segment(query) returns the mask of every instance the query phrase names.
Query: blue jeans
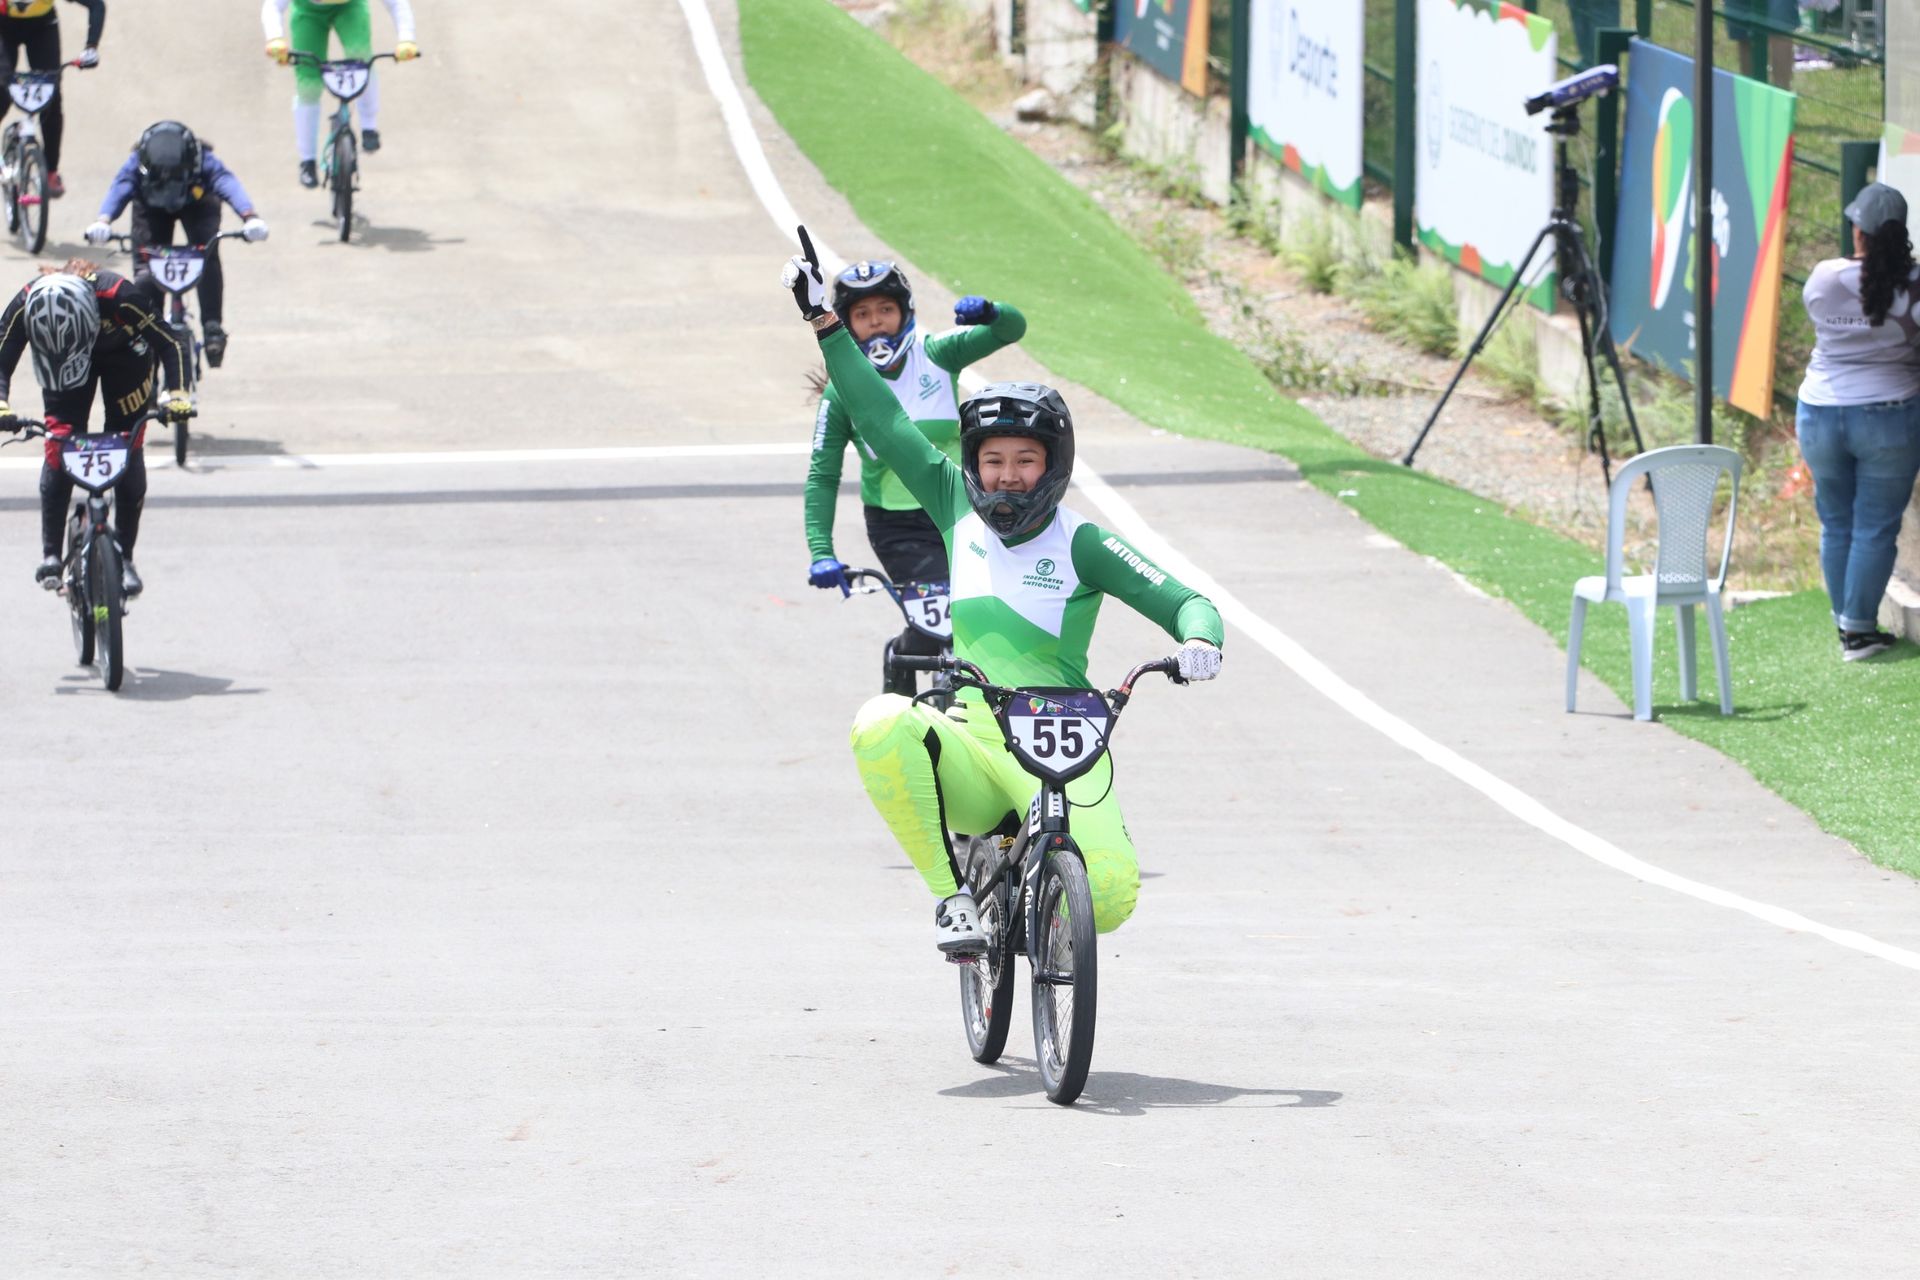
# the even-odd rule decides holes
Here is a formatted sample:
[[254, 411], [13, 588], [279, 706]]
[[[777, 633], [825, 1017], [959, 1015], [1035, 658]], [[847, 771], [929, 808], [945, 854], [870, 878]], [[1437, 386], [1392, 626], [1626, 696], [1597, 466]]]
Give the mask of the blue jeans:
[[1920, 396], [1905, 401], [1849, 406], [1797, 405], [1796, 426], [1801, 452], [1815, 480], [1815, 504], [1822, 526], [1820, 560], [1837, 627], [1848, 632], [1876, 631], [1878, 610], [1895, 562], [1895, 542], [1906, 507], [1913, 500], [1916, 476], [1920, 474]]

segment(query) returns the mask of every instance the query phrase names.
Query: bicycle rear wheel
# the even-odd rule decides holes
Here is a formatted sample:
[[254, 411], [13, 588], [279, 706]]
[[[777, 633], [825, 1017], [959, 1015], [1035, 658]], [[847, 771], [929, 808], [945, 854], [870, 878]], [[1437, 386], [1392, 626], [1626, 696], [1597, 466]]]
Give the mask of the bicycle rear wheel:
[[84, 667], [91, 666], [94, 659], [94, 629], [80, 550], [83, 536], [82, 515], [77, 508], [72, 514], [68, 523], [65, 561], [63, 571], [74, 641], [77, 665]]
[[1037, 963], [1031, 981], [1036, 1060], [1049, 1101], [1066, 1106], [1076, 1100], [1084, 1086], [1092, 1058], [1097, 1000], [1097, 944], [1089, 884], [1078, 853], [1064, 850], [1051, 853], [1039, 887], [1039, 935], [1033, 948]]
[[95, 541], [92, 554], [92, 572], [89, 591], [96, 650], [96, 665], [107, 691], [117, 691], [121, 686], [125, 672], [122, 646], [123, 596], [123, 568], [120, 550], [110, 537], [103, 536]]
[[29, 144], [22, 149], [16, 174], [17, 196], [17, 239], [28, 254], [37, 254], [44, 247], [47, 236], [48, 204], [47, 171], [43, 152], [37, 145]]
[[352, 129], [342, 128], [335, 137], [332, 156], [331, 177], [333, 200], [333, 214], [337, 222], [340, 242], [348, 242], [351, 234], [354, 186], [357, 170], [357, 145]]
[[18, 172], [20, 152], [17, 136], [17, 125], [9, 124], [0, 138], [0, 171], [4, 171], [4, 178], [0, 180], [0, 197], [5, 203], [4, 216], [6, 236], [12, 237], [18, 232], [20, 218]]
[[[1014, 985], [1014, 958], [1010, 912], [1012, 896], [1010, 883], [1004, 878], [991, 893], [977, 899], [981, 925], [989, 940], [986, 952], [974, 962], [959, 966], [963, 1024], [973, 1060], [990, 1064], [1000, 1057], [1010, 1028]], [[982, 885], [997, 863], [997, 843], [993, 837], [968, 837], [971, 848], [963, 861], [969, 885]]]

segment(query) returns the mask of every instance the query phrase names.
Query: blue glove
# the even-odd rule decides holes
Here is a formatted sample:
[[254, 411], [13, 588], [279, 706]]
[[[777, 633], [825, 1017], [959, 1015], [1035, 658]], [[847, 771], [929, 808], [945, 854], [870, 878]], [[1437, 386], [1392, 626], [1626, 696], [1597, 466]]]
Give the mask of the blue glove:
[[815, 560], [810, 567], [808, 577], [810, 584], [816, 588], [829, 589], [837, 586], [842, 591], [843, 597], [850, 595], [850, 588], [845, 575], [845, 564], [831, 557]]
[[991, 301], [978, 295], [970, 295], [957, 300], [954, 309], [955, 322], [961, 326], [991, 324], [998, 318], [999, 308]]

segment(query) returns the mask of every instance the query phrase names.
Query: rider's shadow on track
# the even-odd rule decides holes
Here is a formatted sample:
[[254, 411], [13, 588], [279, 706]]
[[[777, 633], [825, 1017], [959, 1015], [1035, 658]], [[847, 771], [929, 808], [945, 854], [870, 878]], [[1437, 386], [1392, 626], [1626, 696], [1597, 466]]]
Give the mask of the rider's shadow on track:
[[[355, 214], [351, 239], [344, 244], [346, 248], [377, 248], [398, 253], [430, 252], [439, 247], [465, 244], [465, 237], [435, 237], [430, 231], [414, 228], [375, 225]], [[331, 219], [321, 219], [312, 224], [317, 228], [324, 228], [329, 234], [323, 244], [338, 245], [337, 224]]]
[[94, 693], [124, 700], [151, 702], [174, 702], [203, 697], [237, 696], [261, 694], [267, 691], [258, 687], [235, 688], [232, 678], [206, 676], [185, 672], [129, 667], [126, 673], [126, 681], [117, 693], [109, 693], [101, 688], [97, 676], [90, 672], [77, 672], [63, 678], [64, 682], [54, 690], [59, 695]]
[[[1345, 1095], [1335, 1091], [1303, 1089], [1246, 1088], [1125, 1072], [1092, 1072], [1074, 1109], [1114, 1115], [1140, 1116], [1157, 1109], [1227, 1106], [1284, 1108], [1331, 1107]], [[938, 1091], [942, 1096], [968, 1098], [1015, 1098], [1031, 1095], [1044, 1101], [1044, 1090], [1036, 1068], [1027, 1059], [1006, 1059], [992, 1068], [1000, 1074], [968, 1084]]]

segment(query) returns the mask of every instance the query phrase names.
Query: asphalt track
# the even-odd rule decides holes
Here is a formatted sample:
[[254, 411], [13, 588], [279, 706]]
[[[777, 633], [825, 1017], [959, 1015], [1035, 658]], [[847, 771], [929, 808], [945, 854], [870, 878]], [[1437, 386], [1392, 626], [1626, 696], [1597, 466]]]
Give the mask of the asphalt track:
[[[370, 161], [360, 242], [332, 244], [287, 156], [286, 76], [259, 58], [251, 10], [185, 40], [160, 6], [115, 6], [102, 69], [70, 90], [68, 235], [141, 125], [177, 113], [216, 139], [275, 224], [269, 244], [232, 254], [229, 363], [208, 386], [207, 466], [156, 470], [139, 559], [151, 587], [128, 621], [129, 687], [111, 697], [72, 666], [64, 615], [33, 586], [32, 467], [0, 465], [0, 623], [6, 787], [0, 821], [0, 1275], [743, 1275], [747, 1274], [1896, 1275], [1915, 1257], [1912, 970], [1628, 877], [1546, 836], [1358, 721], [1236, 631], [1220, 684], [1146, 688], [1119, 731], [1120, 786], [1148, 878], [1135, 919], [1105, 940], [1099, 1045], [1083, 1102], [1065, 1112], [1040, 1097], [1022, 1005], [1001, 1067], [965, 1058], [951, 971], [927, 947], [929, 900], [861, 796], [844, 744], [890, 623], [883, 604], [807, 590], [797, 505], [811, 340], [772, 283], [786, 243], [745, 185], [673, 3], [547, 5], [532, 40], [526, 9], [417, 0], [426, 61], [387, 73], [387, 151]], [[1920, 948], [1915, 886], [1873, 867], [1707, 749], [1626, 715], [1598, 685], [1559, 712], [1560, 651], [1519, 616], [1382, 538], [1269, 457], [1155, 435], [1071, 386], [1087, 459], [1157, 532], [1380, 705], [1585, 829], [1665, 870], [1903, 948]], [[852, 253], [878, 246], [755, 109], [781, 182], [830, 243]], [[742, 447], [492, 460], [330, 461], [342, 454], [690, 445]], [[1165, 649], [1164, 637], [1115, 608], [1094, 650], [1100, 676]], [[173, 85], [142, 84], [133, 54], [172, 53]], [[862, 545], [851, 499], [838, 528], [849, 559]]]

